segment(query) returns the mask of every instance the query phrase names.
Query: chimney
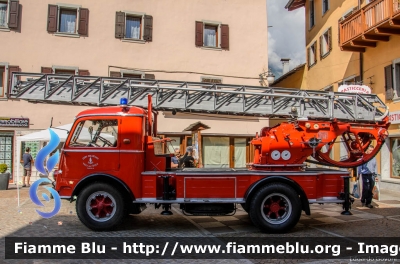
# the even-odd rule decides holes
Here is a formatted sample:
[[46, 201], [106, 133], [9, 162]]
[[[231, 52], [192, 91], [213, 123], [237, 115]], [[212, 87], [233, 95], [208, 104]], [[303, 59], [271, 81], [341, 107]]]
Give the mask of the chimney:
[[289, 72], [289, 63], [290, 59], [288, 58], [282, 58], [281, 61], [283, 66], [283, 70], [282, 75], [287, 74], [285, 73]]

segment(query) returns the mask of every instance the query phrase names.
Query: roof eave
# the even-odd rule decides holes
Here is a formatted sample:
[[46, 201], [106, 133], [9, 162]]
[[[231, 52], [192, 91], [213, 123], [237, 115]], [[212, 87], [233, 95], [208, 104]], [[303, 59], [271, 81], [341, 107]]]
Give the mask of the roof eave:
[[292, 11], [301, 7], [305, 6], [305, 4], [306, 0], [288, 0], [290, 1], [286, 4], [285, 8], [289, 10], [290, 11]]

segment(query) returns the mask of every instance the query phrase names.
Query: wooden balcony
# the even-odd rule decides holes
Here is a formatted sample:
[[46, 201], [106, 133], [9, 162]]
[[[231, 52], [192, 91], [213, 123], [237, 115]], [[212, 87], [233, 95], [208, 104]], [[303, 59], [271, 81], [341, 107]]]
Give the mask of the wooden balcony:
[[400, 35], [400, 0], [375, 0], [361, 9], [356, 11], [344, 20], [339, 22], [340, 46], [341, 50], [345, 51], [360, 52], [365, 52], [366, 47], [376, 47], [377, 41], [389, 41], [390, 36], [395, 34]]

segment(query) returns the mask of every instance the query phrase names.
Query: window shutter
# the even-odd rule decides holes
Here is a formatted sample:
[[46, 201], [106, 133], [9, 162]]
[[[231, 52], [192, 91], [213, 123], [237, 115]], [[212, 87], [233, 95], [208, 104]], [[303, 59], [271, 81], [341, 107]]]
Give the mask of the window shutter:
[[222, 24], [221, 27], [221, 48], [229, 50], [229, 26], [227, 25]]
[[46, 74], [52, 74], [53, 72], [52, 68], [50, 67], [41, 67], [41, 73]]
[[386, 100], [392, 100], [394, 96], [393, 83], [392, 69], [392, 65], [389, 65], [384, 68], [385, 76], [385, 94]]
[[306, 59], [308, 67], [309, 67], [311, 63], [310, 60], [310, 48], [311, 47], [307, 48], [307, 58]]
[[90, 72], [87, 70], [83, 70], [79, 69], [78, 71], [78, 75], [81, 76], [90, 76]]
[[198, 46], [203, 46], [203, 22], [196, 21], [195, 24], [195, 45]]
[[121, 77], [121, 73], [119, 72], [111, 71], [110, 73], [110, 77], [116, 78], [120, 78]]
[[320, 46], [319, 44], [320, 52], [320, 59], [322, 59], [323, 54], [322, 50], [323, 52], [323, 46], [322, 48], [323, 43], [323, 39], [324, 37], [322, 34], [319, 39], [320, 39]]
[[17, 0], [11, 0], [10, 4], [9, 21], [8, 27], [11, 28], [18, 28], [19, 14], [19, 1]]
[[125, 34], [125, 13], [123, 12], [116, 12], [116, 16], [115, 31], [115, 38], [124, 38]]
[[83, 35], [88, 35], [88, 30], [89, 14], [89, 10], [85, 8], [81, 8], [79, 12], [79, 23], [78, 34]]
[[57, 31], [57, 20], [58, 10], [58, 6], [54, 5], [48, 5], [48, 15], [47, 30], [48, 32], [53, 33]]
[[328, 46], [330, 52], [332, 49], [332, 28], [331, 26], [328, 30], [328, 43], [329, 41]]
[[144, 30], [143, 39], [147, 41], [152, 41], [152, 37], [153, 23], [153, 17], [149, 15], [145, 15], [144, 18]]
[[149, 79], [154, 80], [155, 79], [155, 75], [153, 74], [145, 74], [145, 79]]
[[[20, 70], [19, 66], [9, 66], [8, 69], [8, 83], [9, 83], [8, 87], [8, 91], [12, 91], [10, 90], [14, 87], [11, 87], [12, 73], [15, 72], [19, 72]], [[8, 92], [7, 93], [8, 95]]]
[[318, 62], [317, 61], [317, 45], [318, 47], [317, 43], [317, 39], [314, 43], [314, 63]]

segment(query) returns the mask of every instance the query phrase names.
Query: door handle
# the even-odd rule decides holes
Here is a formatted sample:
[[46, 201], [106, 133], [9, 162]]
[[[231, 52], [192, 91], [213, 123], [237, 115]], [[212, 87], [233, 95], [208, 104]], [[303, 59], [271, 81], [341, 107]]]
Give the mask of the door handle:
[[126, 144], [130, 144], [130, 139], [123, 139], [123, 143]]

